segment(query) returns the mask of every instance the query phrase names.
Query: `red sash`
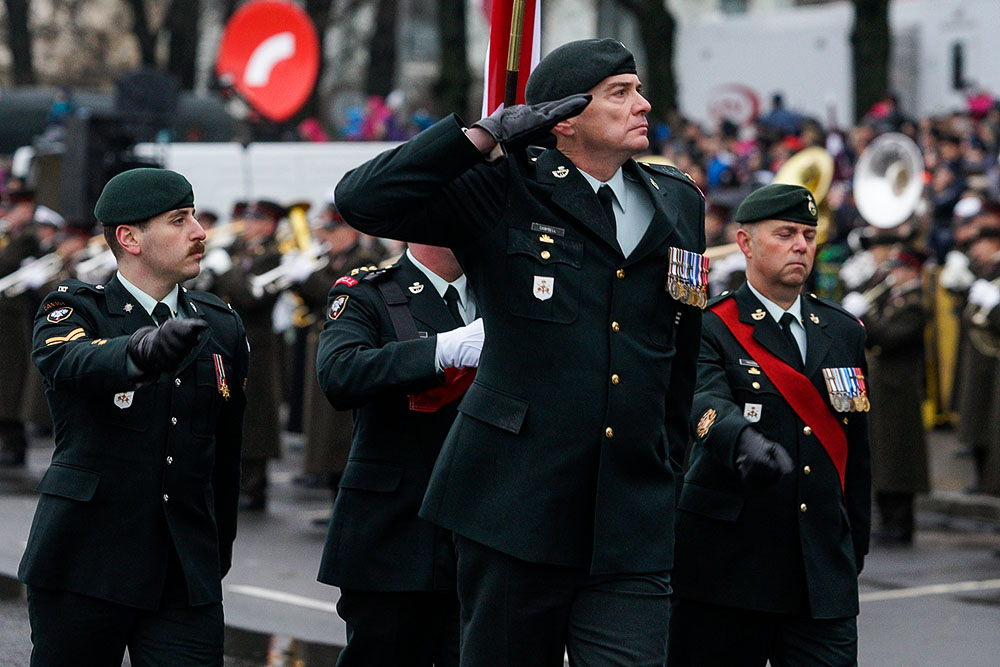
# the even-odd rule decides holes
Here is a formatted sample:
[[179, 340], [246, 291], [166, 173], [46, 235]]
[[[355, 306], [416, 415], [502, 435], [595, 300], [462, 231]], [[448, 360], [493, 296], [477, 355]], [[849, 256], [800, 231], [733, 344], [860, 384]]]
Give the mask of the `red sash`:
[[459, 369], [451, 368], [445, 369], [446, 385], [427, 390], [418, 394], [410, 395], [409, 400], [410, 410], [418, 412], [435, 412], [463, 396], [474, 380], [476, 375], [476, 368], [464, 367]]
[[831, 412], [824, 399], [809, 379], [772, 353], [753, 338], [753, 326], [739, 321], [737, 303], [730, 297], [714, 305], [710, 310], [717, 314], [743, 348], [758, 362], [763, 373], [771, 380], [782, 396], [796, 413], [811, 429], [834, 464], [838, 474], [843, 492], [848, 446], [846, 437], [838, 420]]

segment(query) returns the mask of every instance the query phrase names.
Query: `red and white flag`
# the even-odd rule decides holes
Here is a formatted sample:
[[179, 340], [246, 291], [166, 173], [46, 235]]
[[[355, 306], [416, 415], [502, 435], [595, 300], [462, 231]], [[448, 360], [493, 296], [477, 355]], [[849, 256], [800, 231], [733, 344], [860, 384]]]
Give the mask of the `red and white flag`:
[[[483, 12], [490, 17], [490, 35], [486, 57], [482, 117], [487, 116], [503, 104], [505, 92], [505, 84], [514, 0], [483, 0]], [[524, 103], [524, 91], [528, 76], [540, 59], [540, 19], [541, 9], [539, 0], [524, 0], [523, 30], [520, 47], [517, 103]]]

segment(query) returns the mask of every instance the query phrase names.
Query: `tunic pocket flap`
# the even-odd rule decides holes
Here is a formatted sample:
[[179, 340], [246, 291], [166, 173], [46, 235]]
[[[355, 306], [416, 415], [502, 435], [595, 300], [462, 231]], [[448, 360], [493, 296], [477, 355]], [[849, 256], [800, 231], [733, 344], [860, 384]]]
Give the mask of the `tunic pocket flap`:
[[100, 480], [100, 474], [96, 472], [53, 463], [43, 476], [36, 487], [36, 492], [81, 501], [89, 501], [93, 498]]
[[727, 521], [736, 521], [742, 509], [744, 500], [741, 495], [701, 486], [689, 482], [684, 484], [678, 505], [679, 509], [716, 519]]
[[339, 483], [340, 488], [354, 489], [386, 493], [394, 491], [398, 488], [404, 473], [404, 468], [397, 466], [351, 460], [345, 468]]
[[458, 410], [462, 413], [512, 433], [519, 433], [528, 409], [528, 402], [518, 397], [490, 388], [478, 382], [474, 382], [460, 404]]
[[[582, 267], [583, 254], [584, 250], [583, 242], [556, 236], [542, 235], [537, 232], [511, 227], [508, 231], [508, 254], [518, 254], [530, 256], [543, 265], [556, 263], [568, 265], [578, 269]], [[547, 240], [542, 241], [542, 236]]]

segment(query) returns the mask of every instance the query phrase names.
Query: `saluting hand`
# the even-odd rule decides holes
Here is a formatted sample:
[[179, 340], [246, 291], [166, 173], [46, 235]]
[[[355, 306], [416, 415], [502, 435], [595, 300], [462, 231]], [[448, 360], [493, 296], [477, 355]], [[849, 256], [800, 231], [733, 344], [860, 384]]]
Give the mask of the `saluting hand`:
[[509, 152], [524, 148], [530, 145], [554, 146], [554, 138], [551, 134], [551, 130], [557, 123], [580, 114], [592, 100], [591, 94], [574, 94], [559, 100], [529, 105], [515, 105], [498, 109], [489, 116], [474, 123], [472, 127], [480, 127]]
[[127, 346], [128, 354], [139, 369], [146, 374], [156, 376], [165, 371], [176, 369], [181, 362], [194, 346], [201, 331], [208, 327], [204, 320], [195, 318], [169, 319], [159, 327], [148, 326], [139, 329], [131, 337]]
[[782, 476], [792, 471], [794, 466], [791, 457], [781, 445], [770, 440], [751, 427], [746, 427], [738, 439], [735, 463], [742, 479], [748, 487], [759, 489], [776, 484]]

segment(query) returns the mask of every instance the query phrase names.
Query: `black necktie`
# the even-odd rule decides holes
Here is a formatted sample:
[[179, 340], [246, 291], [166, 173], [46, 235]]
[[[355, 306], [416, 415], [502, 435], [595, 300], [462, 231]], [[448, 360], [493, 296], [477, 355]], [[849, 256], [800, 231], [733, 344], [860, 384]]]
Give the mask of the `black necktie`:
[[446, 290], [443, 297], [447, 305], [449, 311], [455, 320], [457, 326], [464, 326], [465, 324], [464, 320], [461, 315], [458, 307], [459, 295], [457, 290], [454, 285], [449, 285]]
[[801, 351], [799, 345], [792, 332], [792, 325], [796, 318], [791, 313], [785, 312], [780, 319], [782, 330], [790, 351], [794, 360], [794, 366], [800, 370], [803, 368]]
[[604, 184], [598, 189], [597, 194], [599, 200], [605, 213], [607, 219], [611, 227], [611, 231], [617, 235], [616, 219], [613, 207], [613, 192], [609, 185]]
[[167, 320], [171, 319], [171, 313], [169, 308], [164, 302], [158, 302], [155, 306], [152, 314], [158, 325], [164, 324]]

